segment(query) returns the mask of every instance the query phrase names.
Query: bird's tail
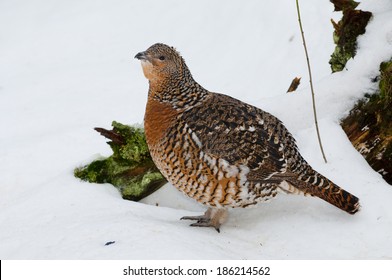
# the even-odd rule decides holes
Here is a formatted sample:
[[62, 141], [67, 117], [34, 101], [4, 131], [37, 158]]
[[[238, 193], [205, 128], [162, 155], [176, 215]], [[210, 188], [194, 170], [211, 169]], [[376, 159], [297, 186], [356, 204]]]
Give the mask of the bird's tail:
[[350, 214], [355, 214], [360, 208], [359, 199], [355, 196], [338, 186], [322, 175], [313, 170], [311, 176], [308, 169], [307, 176], [301, 177], [292, 177], [285, 180], [293, 187], [305, 194], [309, 194], [313, 196], [316, 196], [341, 209], [345, 211]]

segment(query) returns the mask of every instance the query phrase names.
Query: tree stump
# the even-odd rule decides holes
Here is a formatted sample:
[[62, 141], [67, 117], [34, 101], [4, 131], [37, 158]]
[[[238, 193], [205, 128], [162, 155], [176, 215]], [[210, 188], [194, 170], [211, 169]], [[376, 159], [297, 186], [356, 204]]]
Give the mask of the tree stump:
[[114, 154], [105, 159], [96, 160], [85, 166], [74, 169], [74, 175], [82, 180], [94, 183], [109, 183], [118, 188], [121, 193], [123, 198], [128, 200], [137, 201], [149, 195], [164, 185], [167, 181], [159, 171], [153, 162], [148, 149], [143, 129], [129, 126], [113, 121], [112, 124], [113, 130], [108, 130], [101, 128], [94, 129], [111, 141], [108, 142]]
[[373, 13], [367, 11], [355, 10], [359, 3], [352, 0], [330, 0], [334, 5], [336, 11], [342, 11], [343, 15], [342, 19], [337, 23], [332, 20], [331, 21], [334, 27], [334, 31], [333, 36], [336, 46], [329, 62], [331, 66], [332, 72], [342, 71], [344, 68], [348, 60], [356, 55], [357, 43], [357, 37], [360, 35], [365, 33], [366, 27]]
[[386, 181], [392, 185], [392, 57], [389, 62], [385, 62], [380, 65], [379, 88], [378, 92], [371, 95], [367, 95], [365, 99], [359, 101], [353, 108], [348, 116], [342, 122], [342, 127], [355, 147], [365, 158], [374, 170], [381, 174]]

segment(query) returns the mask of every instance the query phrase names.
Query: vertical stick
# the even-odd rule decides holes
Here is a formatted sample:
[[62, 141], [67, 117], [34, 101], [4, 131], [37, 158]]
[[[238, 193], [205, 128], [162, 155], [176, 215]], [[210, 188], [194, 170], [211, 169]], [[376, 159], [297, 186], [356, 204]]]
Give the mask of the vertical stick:
[[305, 38], [301, 20], [299, 4], [299, 0], [296, 0], [296, 3], [298, 18], [303, 44], [306, 57], [309, 76], [310, 88], [311, 88], [312, 100], [314, 117], [315, 125], [319, 144], [322, 155], [325, 162], [327, 164], [327, 160], [324, 152], [323, 147], [321, 140], [318, 124], [318, 122], [316, 110], [315, 97], [312, 79], [312, 76], [310, 64]]

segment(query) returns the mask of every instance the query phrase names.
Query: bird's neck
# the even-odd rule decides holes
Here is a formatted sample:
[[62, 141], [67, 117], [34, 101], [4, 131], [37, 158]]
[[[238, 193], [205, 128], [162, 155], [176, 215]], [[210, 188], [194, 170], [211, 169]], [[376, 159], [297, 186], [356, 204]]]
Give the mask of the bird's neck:
[[161, 102], [170, 104], [174, 109], [181, 110], [186, 110], [198, 105], [205, 100], [208, 95], [208, 91], [205, 89], [195, 81], [190, 73], [185, 71], [179, 75], [174, 77], [164, 78], [157, 80], [149, 80], [149, 97]]

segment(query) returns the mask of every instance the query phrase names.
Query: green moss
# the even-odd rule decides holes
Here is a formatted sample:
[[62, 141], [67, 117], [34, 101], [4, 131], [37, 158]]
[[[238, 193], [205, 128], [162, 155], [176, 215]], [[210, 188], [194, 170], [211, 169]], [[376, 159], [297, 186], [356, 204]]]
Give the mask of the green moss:
[[161, 185], [166, 183], [166, 179], [158, 172], [148, 172], [144, 174], [135, 178], [134, 182], [131, 182], [129, 187], [122, 189], [123, 198], [131, 200], [137, 200], [138, 197], [144, 197], [150, 194], [160, 187]]
[[385, 107], [390, 107], [392, 104], [392, 60], [387, 62], [383, 62], [380, 67], [381, 72], [380, 79], [379, 87], [380, 89], [380, 97], [381, 99], [385, 99]]
[[332, 21], [335, 30], [334, 31], [333, 38], [336, 45], [334, 52], [331, 56], [331, 58], [329, 62], [331, 66], [332, 72], [335, 72], [343, 70], [348, 60], [352, 58], [356, 55], [357, 43], [357, 37], [365, 32], [367, 24], [373, 14], [367, 11], [355, 10], [359, 3], [352, 0], [330, 0], [335, 6], [335, 11], [343, 11], [343, 18], [337, 23]]
[[106, 176], [103, 172], [107, 169], [105, 168], [106, 164], [106, 160], [96, 160], [86, 166], [77, 168], [74, 171], [75, 178], [76, 177], [82, 179], [82, 180], [97, 183], [105, 183], [105, 180]]
[[144, 132], [142, 128], [128, 126], [117, 122], [112, 122], [113, 130], [107, 130], [100, 128], [96, 128], [102, 135], [112, 140], [108, 142], [114, 154], [105, 159], [96, 160], [85, 166], [74, 169], [74, 175], [82, 180], [94, 183], [110, 183], [119, 189], [124, 199], [137, 201], [145, 197], [158, 189], [167, 182], [154, 164], [150, 155], [146, 141]]
[[338, 46], [336, 46], [335, 49], [334, 53], [331, 56], [329, 63], [330, 63], [332, 72], [338, 72], [343, 70], [348, 60], [354, 56], [352, 55], [354, 55], [352, 51], [343, 50]]
[[123, 159], [128, 161], [131, 163], [137, 163], [141, 162], [147, 158], [150, 158], [150, 156], [143, 129], [129, 126], [113, 121], [112, 123], [113, 129], [122, 139], [123, 143], [120, 144], [112, 141], [109, 144], [113, 151], [113, 156], [117, 159]]

